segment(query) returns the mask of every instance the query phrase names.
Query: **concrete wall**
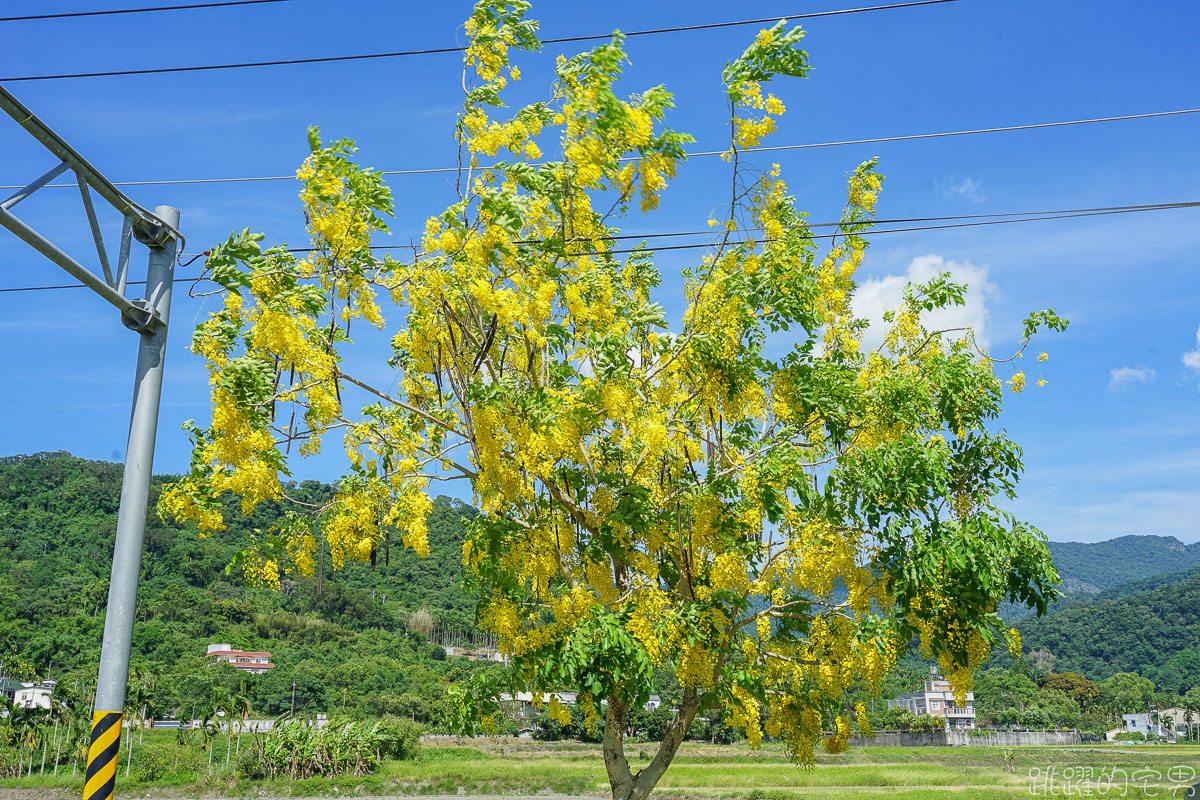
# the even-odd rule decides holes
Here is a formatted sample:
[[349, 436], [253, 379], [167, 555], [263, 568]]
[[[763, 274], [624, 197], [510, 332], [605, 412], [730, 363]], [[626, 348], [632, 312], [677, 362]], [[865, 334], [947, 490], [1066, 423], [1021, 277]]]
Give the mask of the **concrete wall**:
[[1078, 731], [996, 731], [982, 732], [954, 731], [914, 732], [900, 731], [896, 732], [880, 732], [871, 737], [852, 737], [850, 741], [852, 746], [891, 746], [908, 747], [941, 746], [1004, 747], [1077, 745], [1082, 743]]
[[936, 732], [887, 731], [877, 733], [871, 737], [856, 736], [851, 738], [850, 742], [852, 746], [888, 746], [897, 747], [947, 746], [947, 734], [943, 732]]
[[988, 731], [985, 737], [978, 731], [973, 735], [967, 731], [951, 731], [946, 734], [949, 746], [989, 746], [996, 747], [1077, 745], [1083, 743], [1077, 730], [1070, 731]]

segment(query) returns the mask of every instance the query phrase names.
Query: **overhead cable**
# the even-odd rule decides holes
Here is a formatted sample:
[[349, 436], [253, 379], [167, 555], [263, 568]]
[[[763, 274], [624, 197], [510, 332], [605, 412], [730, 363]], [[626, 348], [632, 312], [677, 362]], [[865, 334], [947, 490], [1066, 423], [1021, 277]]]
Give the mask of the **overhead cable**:
[[[1200, 107], [1147, 113], [997, 127], [870, 138], [747, 148], [738, 152], [772, 152], [927, 139], [1051, 128], [1184, 115], [1200, 113]], [[177, 185], [285, 181], [296, 180], [294, 175], [255, 176], [224, 178], [207, 178], [113, 182], [117, 186]], [[444, 167], [377, 171], [379, 175], [394, 176], [448, 173], [458, 172], [460, 167]], [[689, 158], [721, 155], [724, 151], [701, 151], [684, 154]], [[49, 184], [46, 188], [75, 188], [75, 183], [65, 184]], [[0, 190], [21, 189], [18, 185], [0, 186]]]
[[224, 0], [220, 2], [192, 3], [194, 4], [151, 7], [126, 8], [118, 9], [41, 14], [18, 16], [0, 17], [0, 22], [9, 22], [117, 15], [226, 7], [254, 5], [270, 3], [286, 2], [290, 0]]
[[[465, 47], [455, 46], [388, 52], [264, 61], [107, 71], [7, 77], [0, 78], [0, 82], [37, 81], [209, 71], [365, 60], [465, 52]], [[632, 31], [623, 33], [626, 38], [729, 27], [854, 14], [957, 2], [959, 0], [914, 0], [909, 2], [753, 19]], [[612, 33], [542, 39], [541, 44], [557, 44], [610, 39]]]
[[[936, 217], [919, 217], [872, 221], [872, 224], [891, 224], [910, 221], [932, 221], [968, 220], [962, 222], [868, 230], [860, 233], [865, 237], [883, 234], [926, 231], [1102, 216], [1143, 212], [1200, 208], [1200, 201], [1102, 207], [1054, 211], [1024, 212]], [[610, 254], [621, 254], [639, 251], [655, 252], [714, 247], [712, 242], [692, 244], [655, 246], [604, 251]], [[83, 288], [83, 284], [67, 284], [0, 288], [0, 293], [10, 293]], [[645, 239], [654, 236], [678, 236], [702, 233], [714, 234], [713, 230], [605, 237], [606, 240], [633, 238]], [[734, 246], [746, 244], [753, 245], [771, 243], [776, 239], [746, 239], [730, 242]], [[837, 233], [813, 234], [805, 238], [816, 240], [833, 238], [844, 234]], [[371, 250], [398, 249], [413, 249], [404, 245], [376, 245]], [[792, 227], [827, 227], [842, 226], [841, 221]], [[175, 283], [185, 283], [211, 279], [200, 277], [176, 278]], [[296, 248], [291, 252], [305, 252], [310, 248]], [[145, 282], [131, 281], [126, 285], [141, 285]]]

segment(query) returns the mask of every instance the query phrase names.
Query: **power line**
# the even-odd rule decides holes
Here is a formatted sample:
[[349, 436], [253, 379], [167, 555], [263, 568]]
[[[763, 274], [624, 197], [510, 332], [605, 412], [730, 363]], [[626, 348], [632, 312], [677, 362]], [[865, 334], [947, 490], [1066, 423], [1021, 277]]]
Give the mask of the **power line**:
[[[1186, 203], [1166, 204], [1141, 207], [1131, 207], [1120, 210], [1095, 211], [1083, 213], [1068, 213], [1005, 219], [907, 227], [865, 231], [860, 234], [865, 237], [883, 234], [926, 231], [1022, 223], [1050, 220], [1069, 219], [1120, 214], [1190, 208], [1200, 208], [1200, 201]], [[640, 251], [651, 251], [656, 252], [714, 247], [712, 243], [700, 243], [644, 248], [631, 248], [605, 251], [610, 254], [622, 254]], [[762, 244], [774, 242], [776, 239], [767, 238], [763, 239], [739, 241], [729, 243], [735, 246], [741, 244]], [[805, 238], [814, 240], [834, 238], [845, 234], [832, 233], [828, 234], [815, 234]]]
[[[1145, 212], [1200, 208], [1200, 201], [1180, 202], [1043, 211], [932, 217], [918, 217], [876, 220], [872, 224], [894, 224], [904, 222], [946, 222], [946, 224], [924, 225], [865, 231], [862, 235], [868, 237], [873, 235], [986, 226]], [[712, 242], [612, 250], [606, 252], [612, 254], [622, 254], [637, 251], [657, 252], [714, 247]], [[0, 288], [0, 293], [9, 293], [84, 288], [82, 284], [67, 284]], [[712, 235], [714, 230], [704, 231], [688, 231], [603, 237], [607, 240], [669, 236], [689, 236], [704, 233]], [[776, 240], [768, 238], [733, 241], [730, 245], [771, 243]], [[845, 234], [836, 233], [816, 234], [806, 237], [813, 240], [834, 238]], [[408, 245], [376, 245], [371, 250], [398, 249], [411, 249]], [[842, 226], [841, 222], [807, 224], [807, 228]], [[173, 279], [178, 284], [211, 279], [201, 277]], [[306, 252], [311, 248], [296, 248], [291, 252]], [[145, 281], [131, 281], [127, 285], [143, 285]]]
[[[989, 133], [1008, 132], [1141, 119], [1199, 113], [1200, 108], [1179, 110], [1054, 122], [943, 132], [872, 138], [817, 143], [758, 147], [749, 149], [755, 152], [765, 152], [889, 142], [971, 135]], [[691, 156], [704, 156], [719, 155], [724, 151], [706, 151], [688, 154]]]
[[270, 3], [285, 2], [289, 0], [224, 0], [220, 2], [197, 3], [182, 5], [116, 9], [78, 12], [70, 12], [4, 17], [0, 17], [0, 22], [8, 22], [116, 15], [223, 7], [252, 5]]
[[[1200, 107], [1147, 113], [986, 128], [833, 141], [747, 148], [739, 152], [772, 152], [927, 139], [1005, 132], [1010, 132], [1174, 116], [1200, 113]], [[295, 180], [295, 175], [277, 176], [256, 176], [225, 178], [209, 178], [166, 180], [153, 180], [114, 182], [117, 186], [179, 185], [254, 182], [287, 181]], [[457, 172], [460, 167], [445, 167], [379, 171], [377, 174], [389, 176], [419, 175]], [[685, 154], [688, 158], [720, 155], [725, 151], [699, 151]], [[43, 188], [76, 188], [74, 183], [64, 184], [50, 184]], [[0, 190], [21, 189], [22, 185], [0, 186]]]
[[[1028, 217], [1030, 222], [1035, 218], [1057, 218], [1143, 211], [1172, 210], [1192, 207], [1198, 204], [1191, 202], [1164, 203], [1039, 211], [993, 213], [945, 216], [872, 219], [870, 225], [903, 224], [925, 222], [942, 222], [1004, 218]], [[698, 230], [624, 234], [595, 237], [599, 241], [641, 240], [705, 235], [710, 237], [720, 229], [708, 228]], [[803, 227], [809, 229], [845, 226], [843, 222], [825, 222], [786, 226], [791, 229]], [[411, 250], [415, 247], [411, 245], [372, 245], [371, 250]], [[303, 248], [288, 248], [288, 252], [295, 253], [315, 252], [316, 248], [307, 247]], [[732, 230], [736, 233], [750, 233], [762, 230], [761, 226]], [[518, 240], [513, 244], [524, 245], [541, 243], [545, 240]], [[185, 266], [206, 253], [182, 255], [191, 255], [191, 260]], [[903, 228], [896, 231], [923, 230], [927, 228]], [[659, 248], [644, 248], [649, 250], [674, 249], [665, 245]], [[868, 233], [889, 232], [871, 229]], [[709, 243], [689, 247], [711, 246]], [[611, 252], [630, 252], [626, 251], [606, 251]], [[772, 240], [754, 240], [759, 242]]]
[[[35, 81], [192, 72], [351, 61], [465, 52], [466, 47], [456, 46], [389, 52], [266, 61], [108, 71], [27, 76], [0, 78], [0, 82]], [[959, 0], [914, 0], [909, 2], [774, 17], [632, 31], [622, 34], [627, 38], [631, 37], [683, 32], [785, 21], [873, 12], [955, 2]], [[591, 35], [553, 38], [541, 40], [542, 44], [569, 43], [609, 39], [612, 34]]]

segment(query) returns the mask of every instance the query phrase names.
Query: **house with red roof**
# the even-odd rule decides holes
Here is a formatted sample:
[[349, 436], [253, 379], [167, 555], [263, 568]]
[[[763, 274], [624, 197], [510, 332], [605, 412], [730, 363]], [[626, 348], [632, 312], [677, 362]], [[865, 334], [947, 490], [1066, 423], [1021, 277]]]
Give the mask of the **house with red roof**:
[[223, 661], [234, 667], [252, 674], [262, 674], [276, 666], [270, 661], [271, 654], [267, 652], [246, 651], [234, 650], [229, 643], [208, 644], [206, 656], [211, 664]]

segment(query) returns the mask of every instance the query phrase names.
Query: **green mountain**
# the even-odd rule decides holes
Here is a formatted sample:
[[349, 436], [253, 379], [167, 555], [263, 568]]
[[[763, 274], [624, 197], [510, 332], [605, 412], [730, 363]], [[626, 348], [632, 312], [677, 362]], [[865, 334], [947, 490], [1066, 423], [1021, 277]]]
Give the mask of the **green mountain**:
[[1185, 545], [1175, 538], [1149, 535], [1130, 535], [1096, 543], [1050, 542], [1049, 546], [1054, 563], [1063, 579], [1063, 590], [1069, 594], [1094, 593], [1128, 582], [1168, 572], [1174, 572], [1200, 566], [1200, 543]]
[[[1063, 542], [1048, 542], [1052, 559], [1062, 579], [1063, 599], [1050, 606], [1052, 610], [1069, 604], [1083, 602], [1106, 594], [1107, 590], [1127, 585], [1126, 594], [1147, 591], [1158, 587], [1164, 581], [1178, 583], [1186, 571], [1200, 568], [1200, 543], [1185, 545], [1176, 538], [1150, 535], [1130, 535], [1095, 543]], [[1007, 620], [1014, 621], [1032, 616], [1032, 609], [1003, 603], [999, 613]]]
[[[423, 703], [424, 712], [403, 712], [430, 718], [430, 701], [445, 694], [434, 687], [457, 680], [487, 665], [447, 656], [428, 636], [469, 645], [478, 635], [474, 627], [474, 600], [459, 584], [464, 521], [476, 513], [470, 506], [442, 496], [429, 514], [430, 556], [424, 560], [399, 545], [399, 536], [382, 550], [374, 567], [355, 563], [335, 573], [327, 557], [322, 578], [286, 575], [279, 592], [246, 586], [238, 572], [225, 569], [255, 529], [269, 529], [283, 509], [267, 503], [245, 518], [231, 504], [228, 529], [202, 538], [194, 525], [161, 521], [152, 510], [148, 515], [132, 657], [133, 666], [156, 676], [153, 704], [158, 714], [204, 708], [215, 688], [249, 691], [258, 713], [278, 713], [291, 708], [294, 687], [296, 711], [326, 711], [341, 706], [376, 711]], [[120, 489], [121, 466], [79, 459], [62, 452], [0, 458], [0, 662], [6, 675], [36, 675], [86, 683], [94, 680], [99, 652]], [[206, 645], [225, 642], [237, 649], [271, 652], [275, 670], [251, 679], [231, 667], [205, 668]], [[329, 496], [332, 488], [314, 481], [290, 485], [288, 494], [311, 501]], [[165, 477], [155, 477], [150, 493], [153, 507]]]
[[[1085, 602], [1069, 603], [1040, 618], [1027, 618], [1016, 623], [1025, 650], [1041, 668], [1055, 672], [1077, 671], [1098, 682], [1118, 672], [1135, 672], [1154, 681], [1160, 689], [1183, 692], [1200, 684], [1200, 569], [1192, 569], [1114, 587]], [[1008, 658], [1000, 654], [992, 660], [1003, 667]]]

